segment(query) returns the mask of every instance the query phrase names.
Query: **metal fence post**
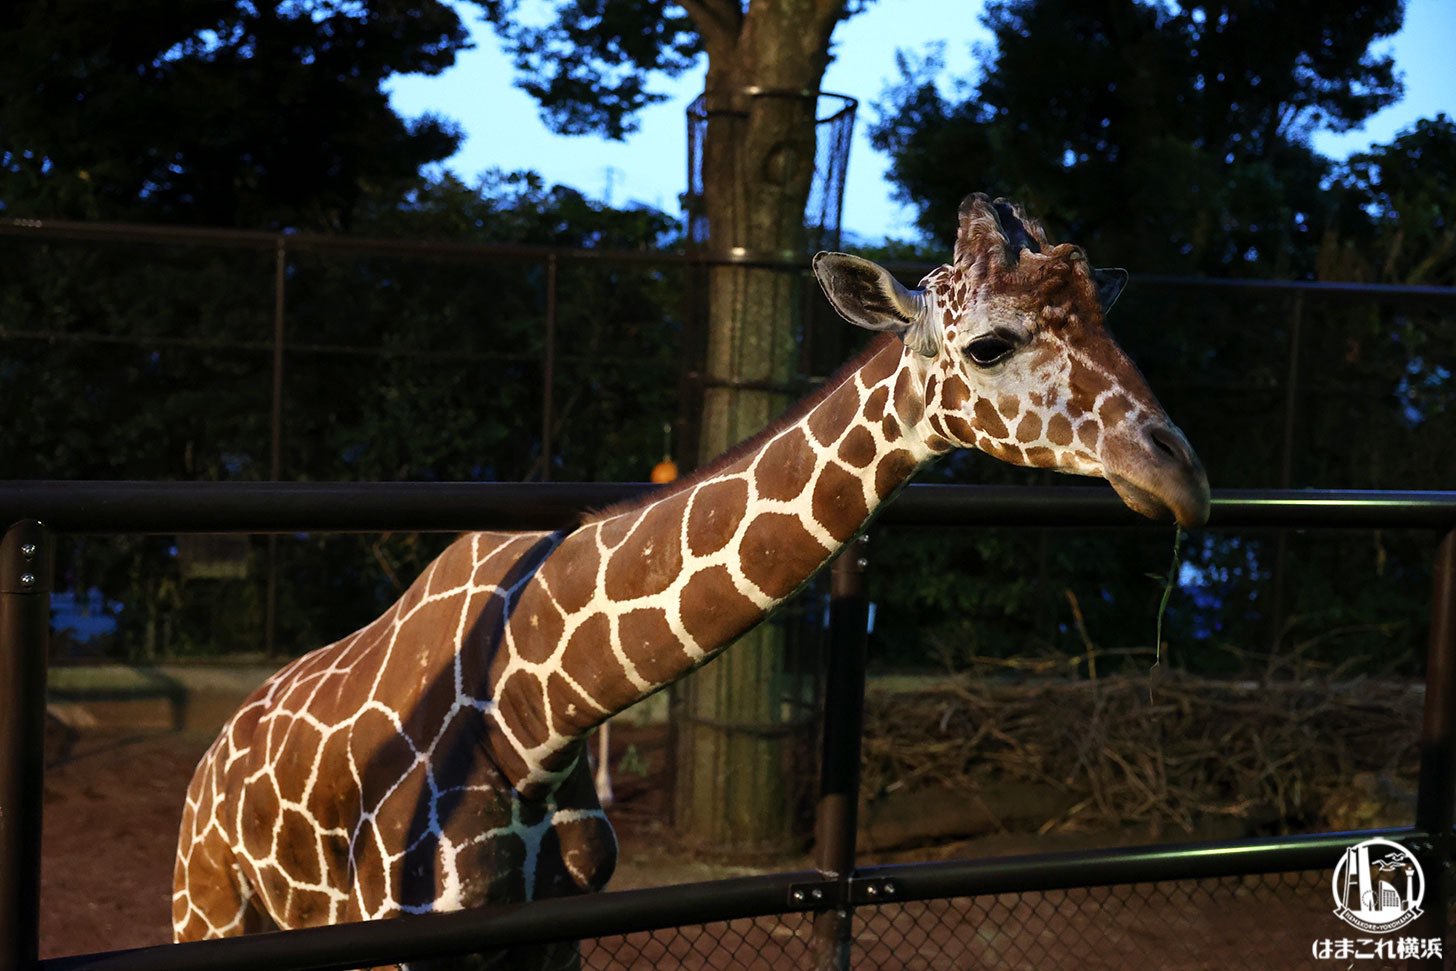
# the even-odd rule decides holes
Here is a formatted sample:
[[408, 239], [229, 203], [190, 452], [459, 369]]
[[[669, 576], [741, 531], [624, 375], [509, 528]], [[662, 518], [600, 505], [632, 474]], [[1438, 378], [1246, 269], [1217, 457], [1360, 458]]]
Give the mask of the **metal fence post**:
[[552, 469], [554, 406], [554, 390], [556, 355], [555, 343], [556, 339], [557, 316], [558, 258], [553, 252], [546, 260], [545, 295], [545, 322], [541, 411], [541, 481], [548, 482], [552, 480]]
[[24, 520], [9, 526], [0, 542], [0, 971], [26, 971], [38, 962], [41, 814], [44, 756], [44, 717], [53, 543], [50, 533], [39, 521]]
[[[275, 242], [273, 336], [271, 379], [270, 448], [269, 477], [271, 481], [280, 481], [282, 465], [283, 380], [286, 325], [287, 237], [280, 233]], [[264, 643], [265, 656], [270, 659], [276, 657], [277, 645], [278, 578], [278, 537], [271, 533], [267, 538], [267, 570], [265, 596]]]
[[[1456, 697], [1456, 529], [1446, 533], [1438, 545], [1433, 572], [1433, 592], [1423, 725], [1420, 744], [1421, 758], [1415, 826], [1431, 836], [1431, 843], [1419, 854], [1426, 879], [1424, 937], [1444, 937], [1449, 903], [1453, 843], [1452, 828], [1456, 818]], [[1443, 960], [1438, 956], [1420, 964], [1433, 969], [1443, 967]]]
[[816, 865], [823, 874], [839, 881], [839, 904], [814, 916], [815, 962], [816, 971], [846, 971], [850, 967], [852, 942], [852, 910], [850, 904], [850, 878], [854, 874], [864, 702], [868, 607], [863, 578], [868, 562], [866, 551], [868, 537], [862, 535], [843, 550], [831, 566], [831, 598], [822, 746], [821, 781], [815, 828]]
[[[1299, 367], [1302, 345], [1303, 291], [1297, 291], [1293, 297], [1290, 323], [1281, 451], [1279, 484], [1282, 489], [1289, 489], [1293, 480], [1294, 447], [1298, 402]], [[1276, 538], [1270, 618], [1269, 648], [1271, 655], [1278, 652], [1283, 636], [1286, 617], [1286, 603], [1289, 529], [1280, 529]]]

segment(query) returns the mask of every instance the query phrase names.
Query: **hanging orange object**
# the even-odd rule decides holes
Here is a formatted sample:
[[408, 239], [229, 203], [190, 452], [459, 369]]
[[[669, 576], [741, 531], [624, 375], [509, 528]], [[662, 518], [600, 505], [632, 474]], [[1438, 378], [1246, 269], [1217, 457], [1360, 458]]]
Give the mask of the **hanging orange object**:
[[665, 484], [674, 481], [679, 475], [678, 467], [671, 457], [671, 426], [670, 422], [663, 422], [664, 454], [662, 460], [653, 467], [650, 476], [650, 481], [655, 484]]

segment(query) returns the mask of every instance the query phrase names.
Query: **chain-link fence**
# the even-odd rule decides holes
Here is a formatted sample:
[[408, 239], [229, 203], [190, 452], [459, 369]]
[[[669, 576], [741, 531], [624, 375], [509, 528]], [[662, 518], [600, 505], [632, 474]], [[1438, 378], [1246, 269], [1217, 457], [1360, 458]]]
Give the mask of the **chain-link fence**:
[[582, 967], [594, 971], [643, 971], [660, 968], [702, 969], [706, 971], [775, 971], [786, 968], [811, 968], [815, 952], [812, 914], [786, 914], [679, 927], [590, 940], [582, 942]]
[[[1129, 968], [1155, 968], [1164, 971], [1221, 971], [1357, 967], [1369, 971], [1393, 971], [1438, 958], [1449, 969], [1448, 933], [1437, 946], [1411, 932], [1380, 935], [1361, 932], [1339, 922], [1332, 912], [1330, 871], [1291, 872], [980, 895], [862, 906], [854, 910], [848, 966], [863, 971], [933, 971], [975, 969], [1006, 971], [1122, 971]], [[658, 968], [691, 971], [764, 971], [816, 967], [820, 952], [810, 915], [790, 914], [679, 927], [583, 941], [583, 967], [592, 971], [644, 971]]]

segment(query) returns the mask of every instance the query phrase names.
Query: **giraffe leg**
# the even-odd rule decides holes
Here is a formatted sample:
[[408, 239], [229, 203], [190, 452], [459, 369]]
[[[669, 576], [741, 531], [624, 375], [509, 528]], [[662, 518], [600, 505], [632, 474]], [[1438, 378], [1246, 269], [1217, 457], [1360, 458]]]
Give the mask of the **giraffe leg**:
[[598, 748], [594, 778], [595, 789], [599, 803], [604, 808], [612, 805], [614, 798], [611, 781], [609, 762], [610, 736], [610, 720], [601, 724], [598, 729]]

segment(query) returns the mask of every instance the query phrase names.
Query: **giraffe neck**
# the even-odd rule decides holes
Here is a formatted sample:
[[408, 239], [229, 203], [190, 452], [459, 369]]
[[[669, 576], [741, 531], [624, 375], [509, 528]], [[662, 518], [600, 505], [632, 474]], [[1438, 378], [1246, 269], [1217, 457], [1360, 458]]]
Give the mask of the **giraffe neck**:
[[682, 484], [589, 522], [566, 538], [522, 591], [504, 631], [505, 644], [491, 664], [491, 747], [497, 762], [523, 793], [548, 792], [578, 757], [577, 740], [598, 723], [680, 678], [719, 653], [802, 586], [865, 526], [876, 510], [945, 445], [924, 426], [925, 360], [892, 339], [881, 339], [775, 425]]

